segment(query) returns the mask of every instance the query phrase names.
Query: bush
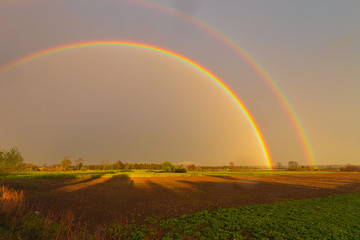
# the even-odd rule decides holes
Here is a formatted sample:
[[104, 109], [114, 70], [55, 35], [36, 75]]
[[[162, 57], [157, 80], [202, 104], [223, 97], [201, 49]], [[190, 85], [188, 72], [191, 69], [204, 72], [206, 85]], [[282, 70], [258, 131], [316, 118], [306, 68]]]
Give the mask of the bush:
[[196, 171], [197, 169], [197, 167], [193, 164], [192, 164], [187, 167], [188, 171]]
[[86, 166], [82, 166], [81, 169], [81, 171], [87, 171], [88, 169], [88, 167]]
[[40, 171], [40, 168], [36, 167], [38, 166], [32, 165], [24, 169], [25, 172], [27, 172]]
[[181, 166], [176, 166], [172, 163], [170, 161], [166, 161], [162, 163], [162, 168], [164, 172], [169, 172], [182, 173], [186, 173], [187, 171], [185, 167]]
[[187, 171], [185, 167], [181, 166], [177, 166], [174, 168], [174, 172], [177, 173], [186, 173]]
[[42, 171], [49, 171], [49, 168], [45, 167], [40, 167], [39, 170]]
[[61, 165], [55, 165], [55, 171], [61, 171], [62, 170]]
[[340, 171], [357, 172], [360, 172], [360, 166], [357, 166], [349, 164], [347, 166], [343, 167], [340, 168]]
[[310, 167], [312, 166], [306, 166], [302, 165], [298, 167], [298, 170], [301, 171], [311, 171], [314, 170]]

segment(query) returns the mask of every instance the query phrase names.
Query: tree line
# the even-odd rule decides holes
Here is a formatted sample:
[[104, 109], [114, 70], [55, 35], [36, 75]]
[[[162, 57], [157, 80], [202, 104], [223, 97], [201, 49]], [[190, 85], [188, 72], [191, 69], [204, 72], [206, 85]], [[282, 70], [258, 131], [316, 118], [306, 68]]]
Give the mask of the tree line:
[[[243, 166], [235, 166], [233, 162], [229, 162], [229, 166], [197, 166], [193, 164], [186, 166], [176, 165], [169, 161], [166, 161], [162, 163], [133, 163], [123, 162], [119, 160], [111, 164], [105, 160], [98, 164], [94, 164], [84, 165], [84, 158], [79, 158], [72, 162], [69, 156], [65, 156], [63, 160], [60, 163], [49, 166], [45, 164], [41, 167], [35, 165], [30, 163], [24, 163], [24, 159], [21, 154], [21, 153], [17, 147], [13, 147], [8, 150], [0, 148], [0, 173], [4, 173], [18, 171], [70, 171], [101, 170], [105, 171], [110, 170], [118, 170], [129, 171], [133, 169], [156, 170], [161, 170], [165, 172], [180, 172], [178, 173], [189, 171], [239, 171], [249, 169], [253, 169], [253, 167]], [[317, 170], [311, 167], [299, 165], [297, 161], [289, 161], [287, 167], [285, 167], [280, 163], [277, 164], [275, 168], [292, 171], [306, 171]], [[348, 165], [333, 170], [357, 172], [360, 172], [360, 166], [348, 164]]]

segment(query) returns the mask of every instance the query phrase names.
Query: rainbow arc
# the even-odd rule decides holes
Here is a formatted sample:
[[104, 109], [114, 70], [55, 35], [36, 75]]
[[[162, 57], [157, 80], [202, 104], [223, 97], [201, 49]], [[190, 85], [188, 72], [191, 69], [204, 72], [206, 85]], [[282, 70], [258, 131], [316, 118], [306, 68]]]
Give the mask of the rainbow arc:
[[257, 140], [261, 147], [263, 155], [265, 159], [267, 166], [271, 169], [273, 168], [273, 164], [270, 156], [268, 147], [262, 134], [257, 124], [254, 119], [245, 105], [235, 93], [220, 79], [214, 74], [204, 67], [188, 58], [172, 51], [162, 48], [155, 46], [142, 43], [122, 41], [113, 41], [106, 40], [102, 41], [94, 41], [73, 43], [65, 45], [58, 46], [51, 48], [39, 51], [16, 60], [0, 68], [0, 74], [1, 74], [20, 65], [25, 63], [36, 59], [42, 57], [67, 50], [95, 46], [119, 46], [134, 47], [142, 49], [145, 49], [161, 53], [170, 56], [179, 60], [197, 69], [201, 72], [207, 76], [212, 80], [225, 91], [234, 100], [246, 117], [254, 132], [256, 136]]
[[[226, 45], [245, 60], [264, 81], [269, 87], [271, 89], [286, 112], [291, 123], [296, 133], [302, 148], [307, 160], [308, 164], [312, 165], [316, 165], [316, 159], [308, 137], [304, 127], [294, 108], [280, 87], [260, 63], [246, 50], [226, 35], [214, 27], [199, 19], [189, 15], [176, 9], [163, 4], [156, 3], [149, 0], [123, 0], [120, 2], [125, 2], [130, 4], [155, 10], [172, 16], [182, 20], [199, 28], [216, 38], [221, 42]], [[119, 2], [119, 0], [108, 0], [111, 1]], [[27, 4], [30, 2], [24, 2], [21, 4]]]

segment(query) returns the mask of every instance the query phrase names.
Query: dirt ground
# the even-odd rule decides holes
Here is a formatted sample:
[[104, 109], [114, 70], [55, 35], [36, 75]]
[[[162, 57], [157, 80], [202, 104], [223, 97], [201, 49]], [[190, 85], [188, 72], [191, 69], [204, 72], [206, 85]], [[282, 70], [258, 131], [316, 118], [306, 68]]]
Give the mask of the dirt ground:
[[148, 217], [169, 217], [204, 210], [209, 210], [221, 207], [232, 207], [281, 201], [285, 199], [301, 199], [321, 197], [356, 192], [360, 192], [360, 173], [332, 173], [328, 174], [313, 174], [261, 177], [227, 177], [223, 176], [211, 177], [165, 177], [143, 178], [98, 178], [62, 179], [14, 180], [5, 184], [18, 189], [22, 189], [31, 202], [38, 203], [45, 208], [58, 212], [66, 210], [72, 210], [77, 218], [93, 226], [114, 222], [124, 223], [128, 220], [135, 220], [138, 224]]

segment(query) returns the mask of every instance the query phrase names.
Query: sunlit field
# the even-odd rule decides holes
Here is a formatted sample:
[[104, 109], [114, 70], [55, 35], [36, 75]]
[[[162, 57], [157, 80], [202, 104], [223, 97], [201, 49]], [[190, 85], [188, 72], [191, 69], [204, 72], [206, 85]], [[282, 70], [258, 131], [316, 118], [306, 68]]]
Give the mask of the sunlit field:
[[275, 240], [322, 239], [345, 240], [360, 239], [360, 15], [360, 1], [301, 1], [261, 0], [257, 1], [183, 0], [0, 0], [0, 240], [198, 240], [267, 239]]
[[4, 180], [19, 179], [37, 179], [60, 178], [81, 178], [88, 177], [92, 178], [103, 177], [126, 177], [130, 178], [141, 177], [174, 177], [207, 176], [250, 176], [257, 177], [276, 176], [280, 175], [301, 174], [315, 174], [332, 173], [328, 171], [297, 171], [258, 169], [253, 169], [251, 170], [246, 170], [234, 172], [232, 171], [208, 171], [180, 173], [174, 173], [166, 172], [159, 170], [140, 170], [118, 171], [114, 170], [106, 171], [91, 170], [83, 171], [46, 171], [24, 172], [20, 172], [5, 174], [0, 174], [0, 179]]
[[360, 230], [357, 226], [360, 214], [360, 174], [330, 171], [297, 171], [248, 169], [240, 171], [214, 171], [178, 173], [169, 173], [158, 170], [95, 171], [39, 172], [15, 172], [1, 175], [3, 188], [0, 193], [1, 205], [0, 236], [5, 239], [257, 239], [261, 238], [278, 239], [304, 239], [313, 238], [352, 239], [360, 234]]

